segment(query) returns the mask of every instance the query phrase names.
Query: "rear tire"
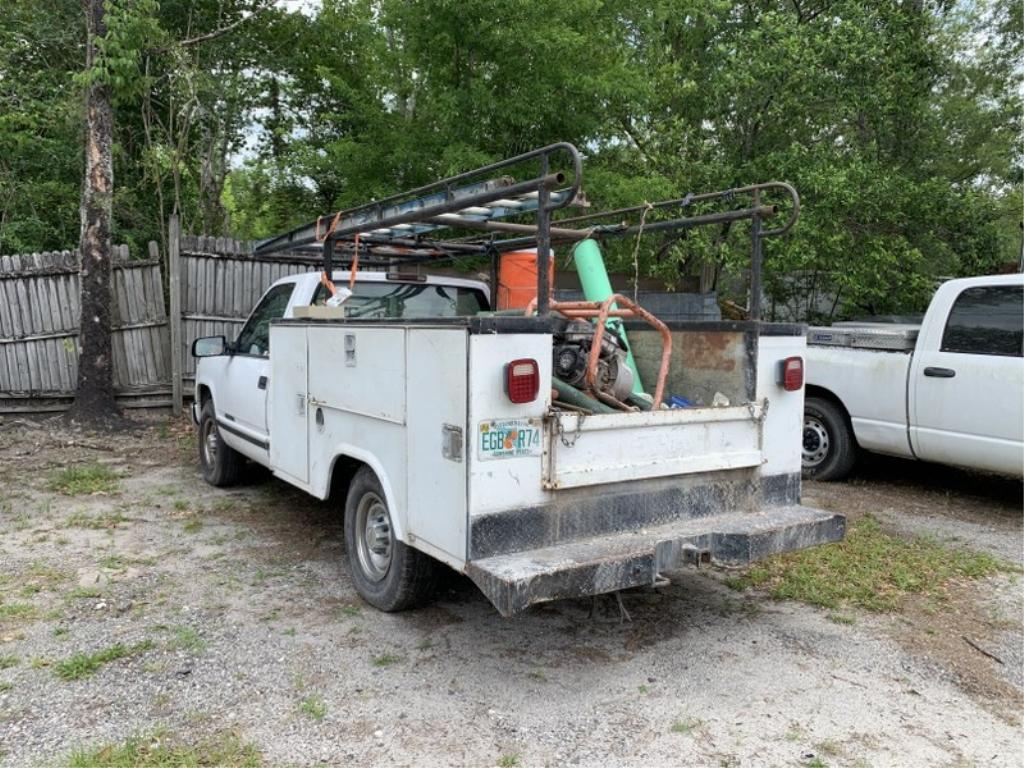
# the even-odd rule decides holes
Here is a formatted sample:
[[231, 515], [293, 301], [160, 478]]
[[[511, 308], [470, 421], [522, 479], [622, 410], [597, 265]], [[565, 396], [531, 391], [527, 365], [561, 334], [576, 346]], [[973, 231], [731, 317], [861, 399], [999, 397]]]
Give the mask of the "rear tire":
[[396, 612], [425, 603], [435, 595], [439, 566], [434, 559], [398, 541], [396, 537], [385, 495], [378, 479], [373, 471], [367, 467], [361, 467], [354, 475], [349, 486], [345, 508], [345, 540], [353, 582], [359, 595], [368, 603], [385, 612]]
[[210, 398], [202, 405], [199, 427], [199, 455], [202, 474], [205, 481], [216, 487], [224, 487], [236, 483], [242, 474], [245, 461], [244, 457], [224, 442], [217, 424], [213, 402]]
[[802, 464], [804, 478], [825, 481], [842, 479], [850, 473], [857, 459], [857, 447], [845, 413], [834, 403], [826, 399], [809, 396], [805, 401], [804, 418]]

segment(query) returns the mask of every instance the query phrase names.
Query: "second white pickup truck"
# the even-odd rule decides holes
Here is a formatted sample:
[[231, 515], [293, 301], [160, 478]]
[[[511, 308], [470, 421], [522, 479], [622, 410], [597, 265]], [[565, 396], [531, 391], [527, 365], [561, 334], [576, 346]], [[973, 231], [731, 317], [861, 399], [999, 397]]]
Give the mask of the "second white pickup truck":
[[860, 450], [1018, 476], [1024, 471], [1024, 274], [954, 279], [940, 285], [920, 325], [852, 322], [808, 329], [807, 379], [803, 441], [803, 468], [806, 477], [824, 480], [840, 479], [850, 473]]

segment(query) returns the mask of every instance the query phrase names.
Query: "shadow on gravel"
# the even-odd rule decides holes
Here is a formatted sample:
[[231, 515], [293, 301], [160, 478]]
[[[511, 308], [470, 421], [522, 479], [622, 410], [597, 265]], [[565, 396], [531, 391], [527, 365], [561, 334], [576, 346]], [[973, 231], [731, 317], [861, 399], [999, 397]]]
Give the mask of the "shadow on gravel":
[[1024, 501], [1024, 484], [1020, 479], [929, 463], [870, 454], [861, 457], [849, 482], [872, 483], [898, 490], [963, 494], [987, 501], [998, 507], [1004, 507], [1008, 513], [1020, 515]]

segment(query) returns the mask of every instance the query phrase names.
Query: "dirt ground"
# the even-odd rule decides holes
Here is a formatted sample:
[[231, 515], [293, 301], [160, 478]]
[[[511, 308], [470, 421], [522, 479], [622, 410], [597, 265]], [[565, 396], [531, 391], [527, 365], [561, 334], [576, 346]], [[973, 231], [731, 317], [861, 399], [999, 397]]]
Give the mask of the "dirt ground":
[[[1022, 749], [1022, 591], [1015, 573], [954, 585], [943, 604], [909, 600], [901, 611], [883, 616], [848, 609], [842, 622], [826, 610], [729, 589], [717, 570], [675, 572], [671, 586], [623, 594], [632, 622], [621, 623], [613, 600], [562, 602], [503, 620], [470, 583], [454, 576], [432, 607], [390, 616], [362, 606], [352, 586], [343, 550], [339, 510], [264, 476], [230, 490], [211, 489], [198, 476], [189, 430], [162, 423], [111, 438], [9, 420], [0, 426], [0, 761], [9, 766], [61, 764], [75, 750], [157, 732], [188, 740], [229, 731], [255, 746], [269, 765], [374, 764], [542, 766], [677, 765], [1019, 765]], [[879, 459], [844, 484], [806, 484], [804, 502], [856, 516], [871, 512], [893, 533], [932, 535], [955, 546], [983, 549], [1019, 564], [1022, 550], [1021, 483]], [[120, 473], [119, 490], [71, 497], [48, 488], [56, 471], [95, 461]], [[126, 652], [82, 675], [69, 660], [118, 645]]]

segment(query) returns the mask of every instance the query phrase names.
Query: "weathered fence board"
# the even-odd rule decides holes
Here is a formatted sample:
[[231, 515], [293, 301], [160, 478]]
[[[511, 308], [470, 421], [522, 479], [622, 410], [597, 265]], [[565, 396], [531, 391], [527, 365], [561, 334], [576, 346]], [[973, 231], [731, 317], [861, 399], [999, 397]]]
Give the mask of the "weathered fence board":
[[[181, 306], [180, 331], [172, 331], [171, 336], [178, 339], [176, 352], [179, 356], [183, 393], [190, 393], [195, 374], [195, 361], [191, 356], [191, 344], [197, 337], [223, 335], [230, 340], [236, 336], [252, 308], [268, 287], [282, 277], [315, 269], [320, 262], [317, 256], [285, 254], [273, 259], [259, 258], [252, 255], [252, 243], [222, 238], [181, 235], [177, 280]], [[171, 302], [174, 306], [175, 266], [171, 259]]]
[[[80, 303], [77, 254], [72, 251], [0, 256], [0, 412], [47, 411], [63, 410], [72, 399], [77, 379], [77, 343]], [[170, 405], [170, 344], [159, 260], [130, 261], [127, 246], [115, 246], [112, 282], [113, 361], [115, 389], [123, 405]]]

